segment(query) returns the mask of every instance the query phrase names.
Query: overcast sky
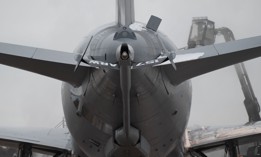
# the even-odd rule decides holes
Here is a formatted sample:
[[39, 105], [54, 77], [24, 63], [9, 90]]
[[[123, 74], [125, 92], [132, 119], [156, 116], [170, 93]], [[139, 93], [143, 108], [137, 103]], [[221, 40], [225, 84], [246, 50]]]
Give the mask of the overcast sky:
[[[0, 42], [4, 42], [17, 44], [72, 52], [83, 37], [96, 28], [104, 24], [115, 21], [115, 0], [6, 0], [0, 0]], [[147, 22], [151, 14], [155, 15], [164, 19], [159, 29], [170, 37], [169, 38], [179, 47], [185, 47], [188, 36], [192, 17], [201, 16], [207, 16], [212, 20], [216, 22], [216, 27], [226, 26], [232, 29], [237, 39], [245, 38], [253, 36], [261, 35], [261, 23], [260, 19], [261, 13], [261, 0], [157, 0], [135, 0], [136, 12], [136, 20], [145, 23]], [[61, 82], [45, 77], [27, 72], [0, 65], [0, 71], [1, 75], [0, 80], [0, 126], [32, 126], [53, 127], [62, 119], [63, 115], [60, 92]], [[217, 125], [240, 124], [247, 122], [247, 116], [244, 108], [242, 92], [233, 67], [219, 70], [193, 79], [193, 100], [190, 124], [209, 125]], [[246, 63], [246, 64], [257, 98], [261, 103], [261, 76], [260, 71], [261, 59], [256, 59]]]

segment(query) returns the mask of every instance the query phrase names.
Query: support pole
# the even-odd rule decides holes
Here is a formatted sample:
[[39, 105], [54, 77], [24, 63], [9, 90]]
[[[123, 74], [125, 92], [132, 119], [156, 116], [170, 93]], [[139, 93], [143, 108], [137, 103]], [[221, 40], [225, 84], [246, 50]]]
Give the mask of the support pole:
[[116, 18], [116, 22], [119, 23], [117, 24], [121, 26], [125, 26], [127, 27], [131, 24], [135, 22], [134, 4], [134, 0], [116, 0], [116, 14], [117, 12]]
[[[126, 134], [127, 139], [129, 137], [130, 123], [130, 96], [131, 80], [131, 76], [130, 61], [128, 60], [121, 60], [120, 63], [120, 81], [122, 94], [123, 106], [123, 129]], [[126, 56], [128, 55], [127, 52], [123, 52], [121, 58], [123, 58], [124, 53]]]
[[251, 85], [247, 72], [243, 63], [240, 63], [235, 65], [235, 68], [240, 82], [243, 93], [245, 97], [245, 98], [244, 102], [245, 106], [249, 119], [249, 123], [254, 123], [252, 122], [260, 121], [261, 119], [259, 114], [260, 110], [260, 107]]
[[122, 96], [123, 110], [123, 126], [117, 130], [116, 130], [115, 134], [115, 138], [118, 144], [122, 146], [134, 146], [138, 143], [140, 136], [139, 131], [135, 128], [131, 126], [130, 111], [130, 99], [131, 79], [131, 62], [133, 58], [134, 52], [130, 51], [131, 47], [125, 43], [120, 46], [121, 47], [117, 50], [116, 55], [119, 63], [120, 71], [120, 83]]
[[[244, 63], [239, 63], [234, 65], [241, 85], [242, 91], [245, 97], [244, 104], [249, 118], [249, 122], [247, 123], [253, 123], [261, 120], [259, 113], [260, 112], [260, 108], [259, 104], [255, 95], [249, 78], [245, 67]], [[232, 41], [235, 40], [233, 33], [230, 29], [224, 27], [222, 28], [216, 29], [216, 32], [219, 34], [223, 35], [226, 42]]]
[[[206, 18], [195, 18], [192, 25], [188, 42], [188, 48], [194, 48], [198, 46], [203, 46], [210, 45], [215, 43], [216, 37], [218, 35], [222, 35], [224, 38], [225, 42], [234, 41], [235, 39], [233, 32], [228, 28], [224, 27], [215, 29], [215, 22], [211, 21]], [[259, 113], [260, 111], [260, 107], [251, 85], [247, 72], [245, 68], [244, 63], [240, 63], [235, 65], [236, 72], [238, 76], [241, 85], [242, 91], [245, 97], [244, 104], [249, 118], [249, 122], [247, 123], [253, 123], [261, 120]]]

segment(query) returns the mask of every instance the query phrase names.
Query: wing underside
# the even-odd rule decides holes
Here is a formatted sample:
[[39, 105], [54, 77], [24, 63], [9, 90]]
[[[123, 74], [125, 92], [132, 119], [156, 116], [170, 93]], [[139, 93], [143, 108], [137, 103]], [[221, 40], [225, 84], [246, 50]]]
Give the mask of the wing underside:
[[48, 129], [38, 128], [40, 129], [32, 128], [26, 128], [28, 129], [20, 128], [1, 128], [0, 135], [0, 154], [6, 154], [10, 155], [11, 152], [12, 156], [15, 154], [24, 153], [27, 151], [35, 153], [56, 156], [63, 154], [70, 154], [72, 149], [72, 144], [71, 137], [67, 129], [63, 129], [59, 128], [55, 129]]
[[211, 152], [218, 152], [215, 150], [221, 150], [223, 156], [225, 152], [226, 153], [231, 153], [231, 151], [235, 151], [237, 157], [238, 156], [244, 154], [244, 156], [248, 156], [247, 154], [251, 153], [252, 149], [259, 147], [261, 140], [261, 123], [257, 121], [257, 123], [249, 125], [234, 126], [226, 127], [203, 127], [195, 129], [189, 129], [186, 131], [185, 146], [186, 150], [190, 153], [200, 153], [198, 154], [204, 153], [204, 155]]
[[36, 73], [53, 78], [63, 81], [68, 82], [72, 84], [77, 85], [82, 82], [87, 71], [88, 65], [84, 65], [80, 64], [80, 65], [75, 72], [75, 67], [77, 63], [75, 54], [58, 51], [44, 49], [24, 46], [17, 45], [5, 43], [0, 43], [0, 64], [2, 64], [13, 67], [25, 70]]
[[[176, 52], [176, 56], [173, 61], [160, 62], [157, 58], [153, 63], [159, 62], [161, 64], [151, 65], [161, 67], [171, 79], [171, 83], [178, 84], [189, 79], [215, 70], [241, 62], [259, 57], [261, 56], [261, 36], [224, 43], [184, 50], [179, 50]], [[10, 44], [4, 43], [0, 43], [0, 63], [9, 66], [25, 70], [43, 75], [76, 85], [80, 85], [91, 67], [99, 68], [105, 68], [98, 65], [92, 65], [90, 61], [85, 63], [80, 61], [77, 62], [77, 58], [79, 58], [79, 54], [69, 53], [58, 51], [30, 47]], [[96, 63], [98, 61], [92, 61]], [[176, 67], [173, 69], [173, 65]], [[107, 66], [106, 68], [111, 68]]]
[[176, 52], [176, 58], [173, 60], [176, 66], [176, 70], [173, 70], [173, 66], [172, 66], [169, 61], [156, 66], [161, 66], [162, 69], [165, 70], [168, 75], [172, 74], [171, 80], [173, 83], [178, 84], [184, 81], [197, 76], [219, 69], [225, 67], [241, 62], [255, 58], [260, 57], [261, 55], [261, 36], [256, 37], [251, 38], [238, 40], [225, 43], [211, 45], [209, 46], [204, 46], [196, 48], [185, 50], [180, 50]]

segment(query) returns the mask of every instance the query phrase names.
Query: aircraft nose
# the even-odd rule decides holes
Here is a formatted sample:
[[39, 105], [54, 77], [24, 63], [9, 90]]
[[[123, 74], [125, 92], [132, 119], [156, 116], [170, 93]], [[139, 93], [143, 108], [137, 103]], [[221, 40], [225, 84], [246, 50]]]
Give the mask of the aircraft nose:
[[129, 53], [125, 51], [124, 50], [121, 54], [121, 59], [123, 60], [127, 60], [129, 57]]
[[118, 61], [125, 60], [131, 59], [129, 60], [132, 61], [134, 60], [134, 51], [132, 47], [133, 46], [131, 46], [128, 44], [124, 43], [122, 44], [117, 48], [116, 53], [116, 57]]

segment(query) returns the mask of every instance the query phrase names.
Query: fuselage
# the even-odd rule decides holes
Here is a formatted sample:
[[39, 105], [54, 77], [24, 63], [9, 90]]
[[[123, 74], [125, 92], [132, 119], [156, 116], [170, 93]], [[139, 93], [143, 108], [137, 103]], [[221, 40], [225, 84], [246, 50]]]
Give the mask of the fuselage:
[[[172, 84], [171, 79], [176, 76], [171, 75], [174, 69], [167, 69], [163, 67], [156, 67], [147, 66], [131, 70], [130, 112], [130, 116], [131, 126], [135, 127], [139, 131], [141, 136], [145, 139], [147, 152], [143, 154], [139, 152], [129, 152], [129, 156], [140, 156], [161, 157], [167, 156], [176, 146], [181, 144], [183, 135], [188, 121], [190, 111], [192, 90], [190, 81], [184, 82], [178, 85]], [[110, 69], [105, 67], [97, 69], [94, 68], [86, 72], [86, 76], [81, 86], [76, 87], [64, 82], [62, 89], [62, 98], [65, 117], [68, 127], [77, 146], [89, 157], [100, 157], [109, 156], [110, 148], [109, 141], [114, 138], [115, 130], [123, 126], [123, 113], [122, 94], [120, 84], [120, 77], [119, 70]], [[176, 47], [168, 40], [166, 36], [159, 32], [155, 32], [145, 28], [142, 24], [134, 23], [128, 27], [135, 34], [136, 40], [128, 36], [115, 39], [115, 34], [122, 28], [117, 25], [112, 25], [90, 34], [83, 42], [75, 52], [80, 54], [86, 50], [86, 45], [90, 42], [89, 46], [84, 57], [111, 63], [117, 63], [116, 51], [119, 46], [124, 43], [131, 45], [134, 51], [134, 58], [133, 62], [146, 64], [146, 62], [154, 59], [161, 55], [163, 47], [170, 51], [176, 51]]]

